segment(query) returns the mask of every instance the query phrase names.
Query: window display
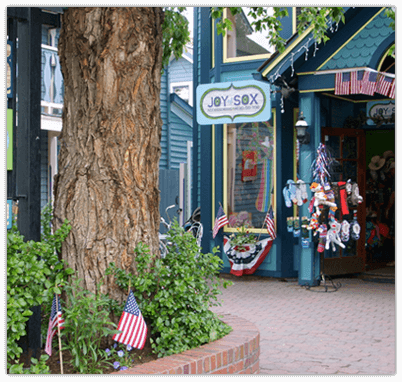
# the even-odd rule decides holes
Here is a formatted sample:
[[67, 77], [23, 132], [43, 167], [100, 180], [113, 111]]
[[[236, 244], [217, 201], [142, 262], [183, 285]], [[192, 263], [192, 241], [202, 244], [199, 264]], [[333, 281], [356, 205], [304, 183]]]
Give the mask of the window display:
[[[275, 205], [275, 132], [274, 123], [268, 122], [257, 122], [255, 123], [233, 124], [226, 125], [226, 140], [225, 155], [226, 159], [225, 182], [226, 189], [225, 196], [226, 211], [229, 222], [224, 231], [235, 232], [237, 227], [244, 227], [259, 231], [264, 227], [264, 220], [271, 206], [275, 214], [276, 210]], [[274, 121], [275, 113], [270, 121]]]

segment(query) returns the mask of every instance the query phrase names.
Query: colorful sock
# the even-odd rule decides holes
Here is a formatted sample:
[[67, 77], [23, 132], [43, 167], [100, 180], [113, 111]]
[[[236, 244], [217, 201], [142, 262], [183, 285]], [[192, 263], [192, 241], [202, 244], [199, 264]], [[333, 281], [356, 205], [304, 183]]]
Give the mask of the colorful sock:
[[319, 232], [319, 239], [318, 248], [318, 252], [322, 253], [325, 249], [326, 238], [327, 234], [327, 228], [326, 224], [322, 224], [319, 228], [318, 230]]
[[349, 213], [348, 205], [347, 202], [346, 183], [347, 182], [338, 182], [339, 190], [340, 197], [341, 209], [343, 215], [348, 215]]

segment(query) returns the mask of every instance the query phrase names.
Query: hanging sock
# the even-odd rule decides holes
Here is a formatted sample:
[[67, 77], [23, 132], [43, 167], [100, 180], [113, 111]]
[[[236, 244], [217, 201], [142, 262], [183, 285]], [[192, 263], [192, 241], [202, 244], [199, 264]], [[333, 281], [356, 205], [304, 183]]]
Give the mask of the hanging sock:
[[324, 252], [325, 248], [327, 233], [327, 228], [326, 224], [322, 224], [317, 231], [319, 232], [319, 241], [317, 250], [321, 253]]
[[283, 194], [285, 202], [285, 204], [288, 208], [292, 207], [292, 203], [297, 203], [296, 196], [296, 188], [295, 184], [293, 180], [289, 179], [287, 182], [287, 184], [284, 188], [283, 190]]
[[305, 202], [306, 203], [308, 198], [306, 185], [304, 181], [302, 180], [298, 180], [296, 183], [296, 196], [297, 204], [298, 206], [302, 206]]
[[347, 201], [346, 182], [338, 182], [339, 190], [340, 197], [341, 209], [343, 215], [348, 215], [349, 213], [349, 211]]

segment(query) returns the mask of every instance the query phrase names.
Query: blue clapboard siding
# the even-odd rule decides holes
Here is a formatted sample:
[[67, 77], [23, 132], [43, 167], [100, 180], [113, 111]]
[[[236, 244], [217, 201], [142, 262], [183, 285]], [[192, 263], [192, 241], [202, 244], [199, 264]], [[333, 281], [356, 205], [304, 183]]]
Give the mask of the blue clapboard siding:
[[[161, 87], [160, 102], [161, 116], [163, 123], [161, 141], [161, 150], [160, 169], [178, 169], [181, 163], [187, 163], [187, 141], [193, 141], [192, 116], [192, 108], [186, 103], [183, 108], [182, 101], [180, 107], [172, 107], [173, 101], [170, 92], [170, 84], [172, 83], [192, 81], [192, 62], [183, 57], [178, 60], [174, 59], [170, 62], [168, 67], [164, 71], [161, 80]], [[186, 57], [191, 57], [189, 53], [185, 52]]]

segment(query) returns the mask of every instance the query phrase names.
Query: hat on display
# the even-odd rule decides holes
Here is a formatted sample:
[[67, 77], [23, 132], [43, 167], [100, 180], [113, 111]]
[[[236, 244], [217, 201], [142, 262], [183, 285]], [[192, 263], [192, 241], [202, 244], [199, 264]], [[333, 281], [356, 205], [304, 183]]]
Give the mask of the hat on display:
[[384, 165], [385, 163], [385, 159], [380, 157], [381, 156], [375, 155], [377, 156], [373, 156], [369, 165], [370, 170], [377, 170], [381, 169]]
[[394, 152], [391, 150], [387, 150], [389, 151], [385, 151], [382, 156], [386, 161], [389, 158], [395, 158]]

